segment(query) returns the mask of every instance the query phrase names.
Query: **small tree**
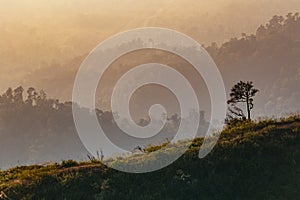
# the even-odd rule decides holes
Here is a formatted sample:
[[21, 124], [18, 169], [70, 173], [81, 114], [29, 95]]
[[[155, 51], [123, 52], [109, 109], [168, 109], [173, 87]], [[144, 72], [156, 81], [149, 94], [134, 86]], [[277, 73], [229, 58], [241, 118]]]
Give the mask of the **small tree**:
[[236, 84], [235, 84], [231, 90], [230, 97], [232, 98], [230, 98], [227, 103], [233, 108], [229, 108], [229, 112], [234, 115], [238, 117], [240, 117], [244, 119], [246, 118], [244, 114], [242, 109], [237, 106], [238, 103], [244, 103], [246, 104], [247, 114], [247, 119], [250, 120], [251, 120], [251, 110], [252, 110], [254, 106], [253, 102], [253, 98], [259, 90], [254, 88], [253, 82], [251, 81], [249, 81], [245, 82], [241, 81]]

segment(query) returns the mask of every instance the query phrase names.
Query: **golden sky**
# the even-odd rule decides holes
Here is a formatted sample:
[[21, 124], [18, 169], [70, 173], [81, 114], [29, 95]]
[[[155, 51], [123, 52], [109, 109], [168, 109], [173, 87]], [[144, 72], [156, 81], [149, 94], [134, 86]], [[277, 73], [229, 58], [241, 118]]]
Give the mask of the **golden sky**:
[[79, 56], [85, 55], [100, 42], [106, 38], [121, 31], [144, 26], [156, 26], [174, 29], [189, 35], [202, 44], [209, 44], [214, 41], [221, 43], [232, 37], [240, 36], [242, 32], [253, 33], [260, 24], [264, 24], [274, 15], [285, 15], [289, 12], [295, 12], [300, 10], [300, 0], [294, 0], [218, 0], [102, 0], [0, 0], [0, 87], [0, 92], [10, 86], [15, 86], [27, 82], [28, 77], [37, 70], [58, 64], [65, 67]]

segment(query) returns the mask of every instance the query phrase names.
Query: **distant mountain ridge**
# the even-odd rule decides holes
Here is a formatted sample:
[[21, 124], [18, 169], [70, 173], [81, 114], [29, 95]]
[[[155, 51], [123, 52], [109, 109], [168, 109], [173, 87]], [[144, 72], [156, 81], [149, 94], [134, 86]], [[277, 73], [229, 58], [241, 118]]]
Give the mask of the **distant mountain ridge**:
[[[299, 59], [300, 47], [300, 21], [298, 13], [289, 13], [286, 17], [276, 16], [272, 17], [266, 25], [260, 26], [254, 34], [244, 34], [239, 38], [233, 38], [221, 45], [214, 43], [205, 47], [213, 58], [220, 70], [224, 80], [227, 91], [229, 91], [233, 84], [241, 80], [249, 80], [253, 81], [255, 86], [261, 90], [262, 95], [258, 95], [255, 111], [255, 116], [260, 117], [285, 114], [285, 113], [300, 112], [300, 87], [300, 63]], [[154, 52], [144, 51], [129, 54], [119, 59], [110, 66], [111, 70], [105, 76], [101, 87], [98, 92], [97, 105], [105, 110], [109, 109], [110, 96], [109, 96], [117, 78], [129, 69], [139, 64], [144, 63], [157, 61], [171, 66], [187, 76], [196, 90], [198, 97], [203, 101], [201, 107], [209, 113], [209, 96], [204, 82], [201, 77], [197, 77], [189, 64], [176, 56], [157, 51]], [[77, 68], [84, 59], [86, 55], [74, 58], [70, 63], [64, 64], [54, 64], [47, 68], [42, 68], [26, 78], [24, 84], [29, 85], [33, 82], [41, 88], [45, 89], [51, 96], [59, 97], [70, 101], [72, 89], [72, 84], [76, 74]], [[141, 94], [135, 98], [140, 100], [141, 103], [146, 101]], [[56, 79], [55, 83], [52, 83], [54, 79]]]

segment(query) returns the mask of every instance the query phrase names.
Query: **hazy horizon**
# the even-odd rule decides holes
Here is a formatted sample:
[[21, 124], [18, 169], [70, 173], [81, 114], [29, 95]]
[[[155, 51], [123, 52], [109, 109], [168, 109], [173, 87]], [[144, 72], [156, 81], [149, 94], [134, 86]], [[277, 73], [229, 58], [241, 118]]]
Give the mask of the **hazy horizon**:
[[[0, 34], [2, 38], [0, 42], [0, 68], [2, 72], [0, 76], [0, 91], [4, 91], [9, 87], [14, 87], [20, 85], [31, 85], [41, 88], [37, 83], [38, 77], [34, 80], [28, 80], [31, 74], [35, 74], [41, 69], [45, 69], [55, 64], [59, 74], [59, 67], [70, 63], [79, 56], [85, 55], [89, 52], [100, 42], [112, 35], [129, 29], [148, 26], [156, 26], [174, 29], [182, 32], [196, 39], [199, 43], [208, 45], [213, 42], [222, 43], [233, 37], [240, 37], [241, 33], [253, 34], [260, 25], [264, 24], [274, 15], [285, 15], [290, 12], [296, 12], [300, 7], [300, 2], [296, 0], [282, 1], [278, 0], [252, 1], [221, 0], [213, 1], [204, 0], [200, 2], [195, 0], [182, 1], [178, 0], [160, 1], [141, 1], [137, 2], [132, 0], [119, 1], [115, 0], [111, 1], [79, 1], [67, 0], [61, 1], [57, 0], [51, 1], [47, 0], [39, 1], [32, 0], [26, 1], [14, 1], [2, 1], [0, 8]], [[64, 67], [67, 71], [73, 68], [78, 68], [78, 62], [75, 66]], [[49, 91], [50, 95], [59, 98], [56, 94]]]

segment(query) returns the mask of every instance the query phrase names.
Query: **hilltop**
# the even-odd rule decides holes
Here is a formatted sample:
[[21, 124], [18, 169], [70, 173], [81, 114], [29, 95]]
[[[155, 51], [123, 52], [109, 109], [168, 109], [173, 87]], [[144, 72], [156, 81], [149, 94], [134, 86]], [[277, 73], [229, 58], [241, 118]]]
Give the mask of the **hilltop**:
[[[254, 122], [236, 122], [226, 126], [218, 143], [211, 153], [203, 159], [198, 159], [198, 151], [203, 139], [195, 139], [187, 152], [178, 160], [171, 165], [159, 171], [143, 174], [131, 174], [119, 172], [106, 167], [96, 160], [89, 162], [64, 161], [60, 164], [56, 163], [45, 166], [36, 165], [19, 167], [0, 172], [0, 190], [4, 199], [129, 199], [141, 199], [145, 200], [152, 199], [273, 199], [297, 199], [300, 195], [300, 116], [292, 116], [278, 120], [267, 119]], [[124, 158], [118, 158], [114, 162], [120, 162], [137, 161], [143, 159], [143, 155]], [[161, 146], [147, 148], [146, 151], [152, 151]]]

